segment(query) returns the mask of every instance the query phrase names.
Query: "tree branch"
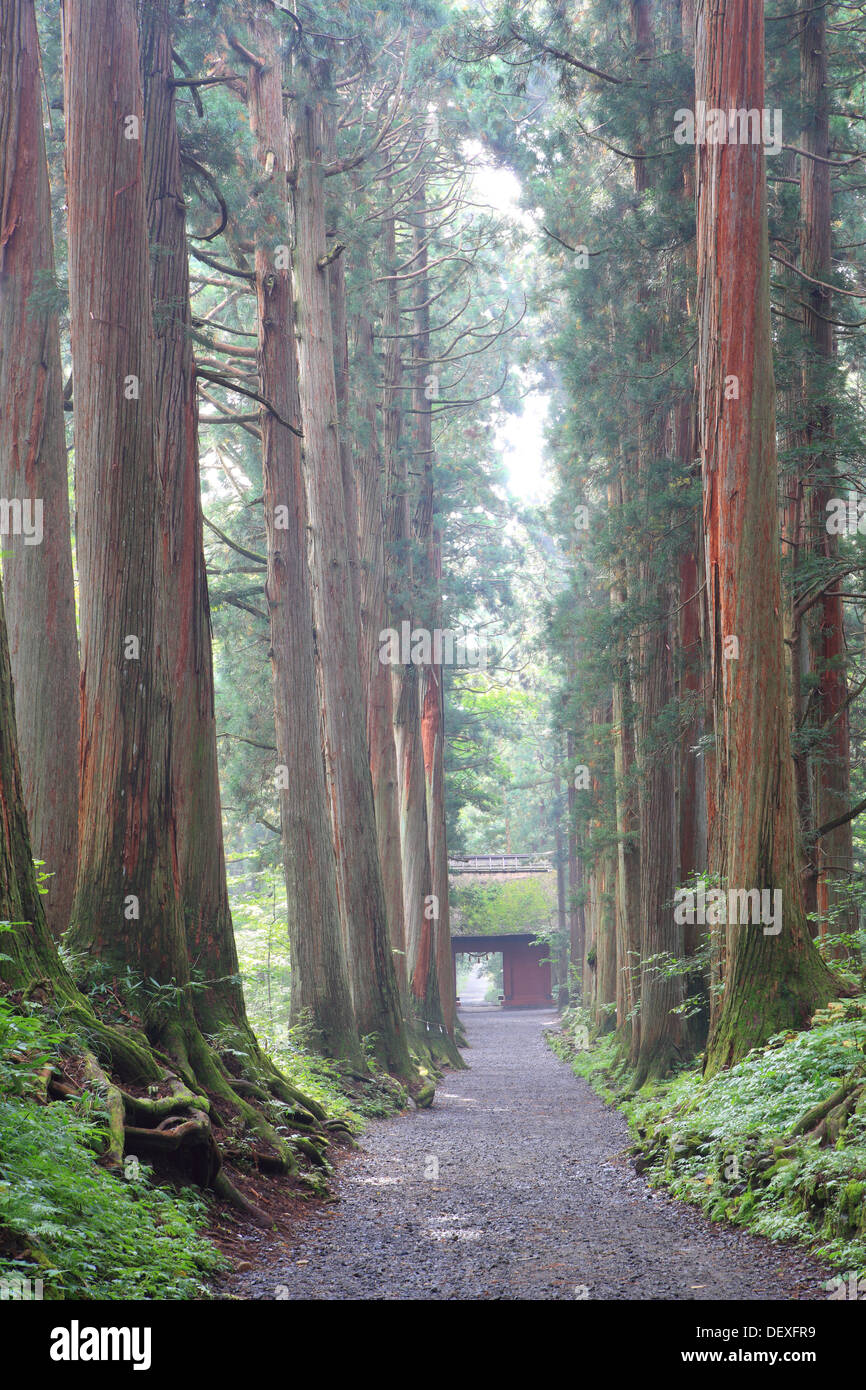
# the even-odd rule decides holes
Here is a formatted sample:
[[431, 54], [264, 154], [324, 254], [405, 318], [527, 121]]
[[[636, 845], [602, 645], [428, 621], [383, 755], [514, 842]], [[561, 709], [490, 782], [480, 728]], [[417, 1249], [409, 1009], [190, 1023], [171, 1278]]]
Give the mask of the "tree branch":
[[292, 432], [296, 437], [303, 438], [303, 432], [289, 421], [280, 415], [272, 403], [260, 394], [221, 375], [196, 367], [197, 375], [228, 390], [237, 392], [257, 401], [267, 409], [278, 421]]
[[336, 242], [334, 246], [324, 255], [317, 259], [317, 265], [320, 270], [324, 270], [326, 268], [339, 258], [346, 249], [344, 243]]
[[249, 550], [235, 542], [206, 517], [202, 517], [204, 525], [218, 536], [220, 540], [242, 556], [254, 562], [262, 568], [267, 568], [267, 561], [266, 557]]
[[816, 831], [816, 835], [819, 837], [823, 836], [832, 830], [848, 823], [862, 813], [866, 808], [866, 797], [845, 813], [819, 827]]
[[218, 607], [221, 603], [227, 603], [240, 609], [267, 622], [269, 621], [267, 613], [244, 601], [231, 595], [223, 594], [215, 594], [213, 597], [213, 604]]
[[245, 62], [254, 67], [259, 71], [265, 70], [266, 65], [263, 61], [243, 45], [236, 37], [229, 35], [228, 40], [230, 47], [242, 57]]
[[189, 254], [223, 274], [242, 279], [251, 284], [255, 284], [255, 275], [253, 271], [229, 266], [219, 261], [191, 245]]
[[276, 746], [262, 743], [229, 732], [217, 733], [217, 738], [224, 738], [242, 742], [263, 750], [276, 753], [278, 751]]
[[566, 64], [614, 85], [627, 85], [628, 80], [620, 78], [596, 68], [576, 58], [565, 51], [542, 42], [535, 44], [520, 33], [514, 25], [509, 26], [512, 37], [519, 42], [526, 44], [530, 49], [534, 47], [546, 56], [552, 57]]
[[210, 232], [206, 234], [198, 234], [188, 233], [193, 240], [211, 241], [223, 232], [228, 222], [228, 207], [213, 177], [205, 167], [192, 157], [181, 152], [180, 156], [181, 162], [203, 178], [213, 194], [219, 207], [220, 219], [217, 226]]
[[859, 299], [866, 299], [866, 292], [856, 292], [830, 285], [822, 281], [809, 276], [798, 267], [792, 263], [770, 251], [769, 255], [771, 259], [781, 264], [811, 284], [831, 292]]

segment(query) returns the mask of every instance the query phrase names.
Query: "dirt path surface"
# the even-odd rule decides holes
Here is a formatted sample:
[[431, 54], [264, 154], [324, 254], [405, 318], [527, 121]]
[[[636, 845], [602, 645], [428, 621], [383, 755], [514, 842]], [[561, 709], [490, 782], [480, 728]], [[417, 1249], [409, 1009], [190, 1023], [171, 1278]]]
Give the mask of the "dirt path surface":
[[794, 1249], [710, 1223], [694, 1210], [651, 1190], [623, 1154], [629, 1140], [625, 1118], [605, 1106], [546, 1046], [542, 1030], [557, 1023], [553, 1011], [511, 1012], [465, 1008], [470, 1070], [444, 1077], [433, 1108], [373, 1125], [339, 1171], [339, 1204], [319, 1210], [301, 1223], [293, 1247], [271, 1246], [264, 1266], [258, 1250], [255, 1269], [233, 1277], [228, 1292], [250, 1299], [625, 1300], [781, 1300], [827, 1297], [819, 1285], [828, 1273]]

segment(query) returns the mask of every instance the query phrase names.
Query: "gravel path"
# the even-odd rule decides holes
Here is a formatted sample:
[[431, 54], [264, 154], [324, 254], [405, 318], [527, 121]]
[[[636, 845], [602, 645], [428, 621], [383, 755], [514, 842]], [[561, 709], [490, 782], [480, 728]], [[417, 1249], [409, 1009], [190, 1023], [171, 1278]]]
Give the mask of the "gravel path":
[[509, 1012], [463, 1009], [470, 1047], [466, 1055], [472, 1069], [444, 1077], [433, 1108], [373, 1125], [339, 1171], [339, 1204], [319, 1210], [301, 1223], [293, 1248], [271, 1246], [265, 1265], [234, 1277], [229, 1292], [242, 1298], [495, 1300], [500, 1299], [706, 1300], [827, 1298], [819, 1286], [828, 1273], [794, 1249], [710, 1223], [694, 1210], [650, 1189], [622, 1153], [629, 1141], [625, 1118], [605, 1106], [545, 1045], [542, 1029], [557, 1022], [553, 1011]]

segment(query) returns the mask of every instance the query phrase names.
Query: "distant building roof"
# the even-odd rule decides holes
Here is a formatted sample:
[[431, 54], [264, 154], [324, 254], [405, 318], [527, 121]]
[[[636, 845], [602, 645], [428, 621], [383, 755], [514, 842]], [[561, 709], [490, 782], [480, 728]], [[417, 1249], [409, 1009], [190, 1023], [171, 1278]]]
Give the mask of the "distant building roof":
[[541, 855], [499, 855], [452, 856], [448, 862], [449, 874], [512, 874], [545, 873], [550, 872], [552, 867], [548, 857]]

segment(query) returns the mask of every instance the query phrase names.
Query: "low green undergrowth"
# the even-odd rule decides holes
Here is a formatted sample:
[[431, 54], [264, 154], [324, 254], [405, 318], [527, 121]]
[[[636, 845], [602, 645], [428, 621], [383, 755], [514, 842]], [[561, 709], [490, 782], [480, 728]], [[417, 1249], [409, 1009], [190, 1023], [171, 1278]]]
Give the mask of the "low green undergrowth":
[[97, 1161], [105, 1146], [105, 1117], [97, 1097], [88, 1095], [85, 1102], [45, 1102], [45, 1068], [64, 1053], [75, 1053], [77, 1043], [42, 1014], [18, 1012], [0, 997], [0, 1296], [12, 1297], [35, 1288], [26, 1281], [42, 1281], [42, 1296], [47, 1299], [192, 1299], [207, 1295], [209, 1277], [226, 1264], [221, 1254], [200, 1232], [208, 1212], [202, 1196], [152, 1184], [148, 1167], [128, 1160], [124, 1179], [109, 1174]]
[[[362, 1131], [366, 1120], [389, 1116], [406, 1107], [408, 1100], [405, 1088], [391, 1077], [375, 1071], [371, 1065], [366, 1076], [355, 1072], [337, 1061], [324, 1057], [310, 1045], [308, 1028], [303, 1022], [285, 1028], [273, 1043], [253, 1011], [249, 1011], [250, 1022], [262, 1046], [268, 1051], [279, 1068], [301, 1091], [326, 1109], [329, 1119], [345, 1120], [356, 1134]], [[368, 1057], [372, 1052], [373, 1038], [364, 1040]]]
[[[616, 1103], [626, 1114], [635, 1137], [636, 1164], [653, 1184], [699, 1206], [714, 1220], [724, 1219], [776, 1240], [797, 1240], [838, 1268], [866, 1274], [866, 1092], [862, 1088], [866, 1064], [866, 997], [833, 1002], [815, 1016], [808, 1031], [779, 1034], [734, 1067], [705, 1083], [696, 1064], [665, 1081], [648, 1084], [635, 1094], [628, 1092], [629, 1074], [613, 1034], [592, 1040], [587, 1019], [574, 1009], [564, 1016], [562, 1034], [551, 1036], [551, 1045], [610, 1103]], [[840, 1105], [822, 1118], [820, 1105], [838, 1095]], [[841, 1105], [847, 1087], [848, 1106]]]

